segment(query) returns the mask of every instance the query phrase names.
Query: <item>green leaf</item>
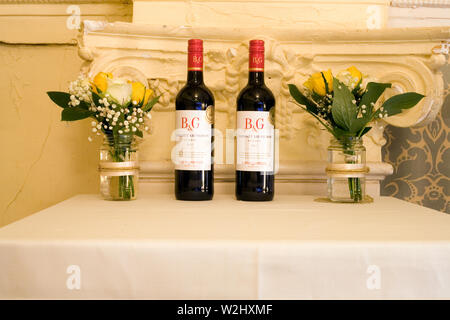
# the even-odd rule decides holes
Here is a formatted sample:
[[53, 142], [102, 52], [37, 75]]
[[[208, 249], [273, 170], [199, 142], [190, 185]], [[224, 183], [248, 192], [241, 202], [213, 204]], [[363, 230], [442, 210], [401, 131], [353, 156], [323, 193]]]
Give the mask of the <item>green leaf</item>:
[[[390, 116], [401, 113], [403, 109], [407, 109], [411, 108], [417, 104], [424, 96], [415, 92], [409, 92], [407, 93], [400, 94], [392, 97], [385, 101], [382, 106], [379, 110], [386, 113]], [[380, 110], [383, 108], [383, 111]]]
[[102, 99], [98, 94], [92, 91], [92, 100], [96, 106], [99, 106], [100, 105], [99, 100]]
[[321, 75], [325, 85], [325, 90], [326, 94], [329, 94], [330, 93], [329, 86], [329, 85], [323, 72], [320, 72]]
[[142, 108], [142, 111], [146, 112], [150, 111], [153, 107], [158, 101], [160, 97], [161, 96], [158, 96], [154, 98], [147, 103], [147, 105]]
[[84, 119], [90, 117], [94, 115], [94, 112], [89, 111], [84, 109], [77, 106], [78, 107], [70, 107], [66, 108], [62, 111], [61, 118], [62, 121], [74, 121]]
[[367, 118], [362, 117], [360, 118], [354, 119], [351, 124], [350, 132], [355, 133], [360, 132], [367, 124], [370, 120], [371, 119]]
[[376, 104], [376, 102], [379, 98], [386, 88], [390, 88], [392, 84], [388, 83], [383, 83], [369, 82], [366, 87], [366, 91], [362, 97], [359, 106], [365, 105], [366, 107], [366, 113], [362, 115], [365, 118], [370, 118], [372, 114], [373, 110], [373, 109], [372, 103]]
[[372, 127], [365, 127], [358, 135], [358, 137], [361, 137], [371, 130]]
[[362, 77], [361, 77], [355, 87], [352, 91], [352, 93], [355, 97], [358, 96], [359, 96], [360, 88], [361, 90]]
[[324, 96], [321, 96], [316, 93], [317, 92], [312, 91], [311, 94], [312, 101], [313, 99], [316, 103], [320, 103], [323, 99], [324, 101]]
[[338, 139], [340, 139], [345, 136], [349, 136], [350, 135], [349, 132], [338, 127], [334, 127], [333, 129], [334, 133], [334, 136]]
[[115, 136], [119, 134], [118, 132], [119, 130], [123, 130], [119, 125], [119, 123], [123, 123], [125, 120], [125, 113], [121, 113], [119, 117], [118, 118], [117, 125], [113, 127], [113, 133]]
[[304, 96], [298, 88], [293, 84], [288, 84], [289, 91], [291, 96], [293, 97], [296, 102], [307, 107], [305, 108], [310, 112], [317, 114], [317, 108], [314, 103]]
[[143, 132], [140, 130], [138, 128], [134, 134], [139, 137], [142, 138], [143, 138]]
[[52, 91], [48, 91], [47, 94], [53, 102], [62, 108], [64, 108], [69, 107], [68, 103], [70, 102], [70, 94], [65, 92]]
[[89, 110], [90, 105], [84, 101], [80, 101], [80, 104], [75, 107], [79, 107], [85, 110]]
[[310, 114], [319, 121], [319, 123], [323, 125], [331, 134], [337, 138], [337, 136], [333, 130], [337, 128], [333, 128], [325, 122], [325, 121], [315, 114], [307, 109], [307, 108], [300, 104], [299, 105], [300, 109], [301, 108]]
[[346, 86], [336, 78], [333, 78], [334, 83], [333, 87], [334, 93], [332, 109], [332, 113], [333, 119], [338, 126], [345, 130], [350, 131], [352, 130], [352, 123], [356, 120], [357, 114], [357, 110], [356, 105], [351, 101], [355, 100], [354, 96]]

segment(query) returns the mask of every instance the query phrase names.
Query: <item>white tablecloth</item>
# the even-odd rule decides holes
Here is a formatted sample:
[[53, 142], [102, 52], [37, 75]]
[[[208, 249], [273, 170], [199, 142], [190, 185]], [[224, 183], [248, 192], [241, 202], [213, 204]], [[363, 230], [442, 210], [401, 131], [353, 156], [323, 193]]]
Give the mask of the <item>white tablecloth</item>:
[[381, 298], [450, 298], [450, 216], [391, 198], [377, 198], [373, 204], [336, 204], [316, 202], [312, 196], [276, 196], [275, 201], [268, 203], [237, 202], [230, 195], [216, 195], [212, 202], [178, 202], [170, 195], [141, 195], [141, 199], [130, 202], [113, 202], [100, 200], [97, 195], [80, 195], [0, 229], [0, 298], [65, 298], [218, 299]]

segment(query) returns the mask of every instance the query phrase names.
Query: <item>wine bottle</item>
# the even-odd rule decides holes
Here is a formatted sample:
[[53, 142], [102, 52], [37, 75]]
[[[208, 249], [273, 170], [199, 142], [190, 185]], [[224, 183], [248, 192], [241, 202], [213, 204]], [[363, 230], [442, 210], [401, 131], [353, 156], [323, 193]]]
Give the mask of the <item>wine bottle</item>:
[[274, 135], [275, 131], [274, 127], [275, 113], [275, 99], [271, 91], [267, 87], [264, 82], [264, 41], [260, 40], [251, 40], [249, 48], [249, 80], [247, 85], [240, 93], [237, 99], [237, 122], [236, 126], [237, 130], [236, 137], [237, 144], [236, 169], [236, 197], [238, 200], [253, 201], [269, 201], [273, 199], [274, 195], [274, 152], [275, 142]]
[[174, 149], [172, 158], [175, 163], [175, 195], [178, 200], [211, 200], [213, 196], [213, 143], [214, 111], [214, 98], [212, 93], [205, 85], [203, 79], [203, 41], [199, 39], [190, 39], [188, 43], [188, 68], [187, 83], [179, 92], [176, 98], [176, 129], [175, 133], [177, 144]]

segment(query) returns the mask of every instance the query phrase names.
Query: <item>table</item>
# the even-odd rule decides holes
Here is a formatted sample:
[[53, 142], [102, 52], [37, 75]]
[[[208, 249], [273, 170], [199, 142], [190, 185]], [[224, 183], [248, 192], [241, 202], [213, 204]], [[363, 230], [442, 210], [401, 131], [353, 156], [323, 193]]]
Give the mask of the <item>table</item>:
[[0, 298], [53, 299], [304, 299], [450, 298], [450, 216], [439, 212], [389, 197], [376, 198], [373, 204], [337, 204], [317, 202], [314, 196], [277, 195], [273, 202], [265, 203], [238, 202], [230, 195], [216, 195], [212, 202], [177, 202], [172, 195], [142, 194], [139, 200], [128, 202], [103, 201], [96, 195], [79, 195], [0, 229]]

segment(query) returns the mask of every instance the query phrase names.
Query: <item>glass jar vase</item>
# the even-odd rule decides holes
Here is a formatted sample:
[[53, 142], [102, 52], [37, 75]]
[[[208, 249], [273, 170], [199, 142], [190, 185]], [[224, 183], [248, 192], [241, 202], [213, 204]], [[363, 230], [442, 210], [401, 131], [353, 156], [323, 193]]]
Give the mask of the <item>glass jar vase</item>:
[[138, 190], [139, 171], [138, 160], [138, 152], [137, 143], [133, 135], [112, 135], [105, 135], [104, 142], [100, 149], [100, 161], [99, 165], [100, 177], [100, 193], [105, 200], [132, 200], [136, 199]]
[[337, 202], [362, 202], [365, 198], [365, 177], [368, 170], [366, 163], [366, 150], [363, 145], [362, 138], [346, 136], [339, 139], [333, 138], [328, 149], [328, 164], [326, 169], [327, 175], [328, 198], [332, 201]]

